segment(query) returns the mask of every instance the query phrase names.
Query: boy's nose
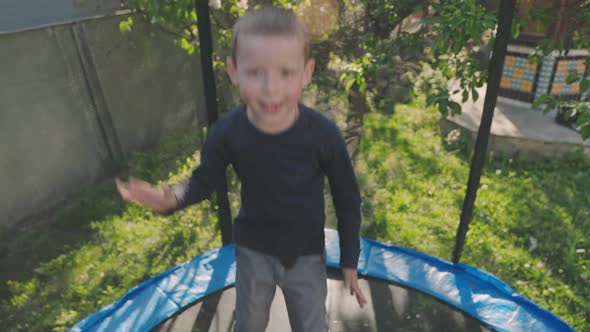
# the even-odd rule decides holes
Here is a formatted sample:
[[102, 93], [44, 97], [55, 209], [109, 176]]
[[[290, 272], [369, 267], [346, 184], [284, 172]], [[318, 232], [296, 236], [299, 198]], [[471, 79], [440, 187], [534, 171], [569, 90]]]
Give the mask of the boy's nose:
[[276, 94], [279, 88], [279, 83], [277, 78], [276, 75], [268, 74], [270, 75], [266, 75], [264, 80], [263, 87], [265, 94], [269, 95], [273, 95]]

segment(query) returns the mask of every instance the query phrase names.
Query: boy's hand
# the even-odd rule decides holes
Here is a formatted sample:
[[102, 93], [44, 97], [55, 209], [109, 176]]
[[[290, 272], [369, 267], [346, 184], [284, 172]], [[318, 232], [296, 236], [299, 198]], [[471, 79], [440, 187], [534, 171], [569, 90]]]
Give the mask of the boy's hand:
[[155, 187], [144, 181], [133, 178], [130, 178], [130, 182], [126, 182], [116, 179], [116, 186], [123, 200], [135, 203], [152, 210], [162, 213], [168, 212], [176, 207], [176, 198], [171, 188], [165, 187], [162, 189]]
[[358, 284], [358, 279], [357, 270], [352, 268], [343, 268], [343, 274], [345, 286], [347, 288], [350, 290], [350, 295], [352, 296], [354, 294], [361, 308], [363, 308], [367, 301]]

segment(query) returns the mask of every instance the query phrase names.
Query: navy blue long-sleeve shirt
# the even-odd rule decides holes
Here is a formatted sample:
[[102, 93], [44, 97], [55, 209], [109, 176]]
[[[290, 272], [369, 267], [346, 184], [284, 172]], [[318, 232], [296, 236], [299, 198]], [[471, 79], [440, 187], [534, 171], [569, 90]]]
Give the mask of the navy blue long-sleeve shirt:
[[245, 105], [229, 113], [213, 125], [201, 152], [201, 163], [185, 181], [172, 187], [178, 201], [177, 210], [201, 201], [209, 197], [221, 180], [228, 164], [232, 165], [241, 182], [241, 207], [234, 223], [234, 239], [237, 244], [277, 257], [285, 267], [291, 267], [299, 256], [324, 253], [324, 227], [325, 221], [324, 178], [328, 178], [337, 217], [341, 251], [341, 267], [356, 268], [360, 251], [359, 232], [361, 217], [360, 208], [361, 200], [358, 186], [344, 140], [337, 126], [330, 120], [310, 108], [300, 105], [300, 113], [294, 124], [287, 130], [278, 134], [266, 134], [255, 128], [247, 118]]

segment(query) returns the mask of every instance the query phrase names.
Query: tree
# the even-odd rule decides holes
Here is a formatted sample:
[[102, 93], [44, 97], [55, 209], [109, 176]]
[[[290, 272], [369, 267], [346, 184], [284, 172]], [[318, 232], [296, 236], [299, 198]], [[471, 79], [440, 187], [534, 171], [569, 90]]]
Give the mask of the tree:
[[[330, 71], [326, 68], [329, 64], [340, 63], [338, 70], [341, 82], [349, 93], [349, 106], [345, 136], [350, 147], [351, 153], [355, 157], [364, 114], [372, 109], [383, 107], [384, 95], [380, 90], [379, 75], [389, 68], [397, 76], [407, 75], [417, 77], [413, 89], [426, 96], [427, 106], [435, 105], [443, 116], [461, 113], [461, 106], [450, 97], [459, 95], [462, 101], [480, 98], [476, 90], [486, 82], [487, 76], [486, 69], [495, 29], [496, 13], [485, 8], [479, 0], [450, 0], [446, 1], [422, 0], [338, 0], [340, 24], [330, 39], [318, 44], [319, 49], [332, 51], [331, 63], [318, 61], [317, 70], [321, 74]], [[143, 14], [145, 18], [173, 35], [179, 46], [191, 54], [198, 50], [197, 22], [193, 0], [168, 1], [150, 0], [120, 0], [128, 7]], [[231, 28], [236, 20], [247, 8], [261, 4], [272, 4], [289, 8], [314, 8], [314, 0], [213, 0], [210, 4], [215, 44], [214, 49], [214, 63], [217, 70], [224, 69], [223, 61], [231, 42]], [[556, 50], [566, 52], [570, 47], [590, 49], [590, 0], [563, 0], [564, 6], [560, 7], [563, 17], [572, 18], [573, 24], [562, 24], [562, 30], [573, 37], [568, 39], [559, 36], [542, 40], [531, 58], [532, 62]], [[547, 26], [556, 15], [555, 8], [534, 8], [515, 16], [512, 35], [517, 36], [527, 17]], [[584, 139], [590, 137], [590, 107], [588, 103], [569, 101], [569, 113], [578, 115], [577, 125]], [[586, 72], [582, 75], [572, 73], [567, 79], [568, 83], [578, 83], [583, 91], [590, 89], [589, 67], [590, 59], [586, 58]], [[560, 107], [566, 102], [558, 97], [546, 95], [536, 100], [534, 107], [544, 105], [545, 111]], [[422, 61], [431, 68], [430, 73], [418, 75], [421, 67], [417, 61]], [[130, 30], [133, 21], [122, 21], [121, 30]], [[456, 88], [449, 92], [448, 80], [456, 80]], [[420, 21], [409, 30], [407, 25], [410, 20]], [[226, 77], [219, 72], [219, 77]]]
[[[350, 38], [353, 42], [336, 56], [338, 61], [346, 63], [341, 78], [349, 94], [349, 114], [347, 123], [346, 136], [351, 147], [351, 153], [354, 157], [360, 138], [360, 129], [362, 118], [371, 104], [380, 108], [386, 105], [383, 91], [379, 91], [379, 75], [389, 68], [393, 73], [388, 79], [397, 80], [406, 76], [417, 76], [421, 68], [417, 62], [429, 63], [434, 70], [432, 75], [421, 76], [416, 85], [427, 98], [427, 105], [437, 105], [439, 110], [444, 115], [461, 113], [461, 105], [451, 100], [447, 81], [455, 77], [460, 85], [453, 93], [462, 93], [464, 102], [468, 99], [470, 94], [475, 99], [479, 98], [476, 89], [485, 83], [485, 63], [481, 63], [479, 52], [482, 43], [489, 43], [493, 41], [488, 37], [496, 19], [474, 0], [466, 1], [453, 0], [442, 3], [437, 1], [377, 0], [344, 1], [345, 7], [352, 7], [363, 15], [352, 25], [343, 28], [350, 34], [354, 34], [356, 38]], [[436, 75], [445, 79], [435, 81]]]

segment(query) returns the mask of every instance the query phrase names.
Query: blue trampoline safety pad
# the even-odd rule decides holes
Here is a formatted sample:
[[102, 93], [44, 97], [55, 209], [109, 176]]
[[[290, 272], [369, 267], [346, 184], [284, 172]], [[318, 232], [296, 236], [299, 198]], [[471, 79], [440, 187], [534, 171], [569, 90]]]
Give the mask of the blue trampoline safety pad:
[[[473, 267], [463, 264], [453, 264], [435, 257], [409, 249], [395, 246], [388, 246], [372, 240], [361, 239], [362, 249], [358, 267], [359, 274], [392, 282], [430, 295], [463, 311], [497, 331], [520, 331], [524, 332], [541, 331], [575, 331], [558, 317], [517, 293], [509, 286], [494, 276]], [[206, 253], [190, 261], [175, 267], [131, 289], [117, 301], [85, 318], [69, 330], [73, 332], [110, 331], [149, 331], [184, 308], [200, 300], [206, 296], [234, 285], [235, 281], [235, 269], [234, 246], [229, 245]], [[326, 230], [327, 267], [338, 268], [340, 256], [338, 234], [333, 230]]]

